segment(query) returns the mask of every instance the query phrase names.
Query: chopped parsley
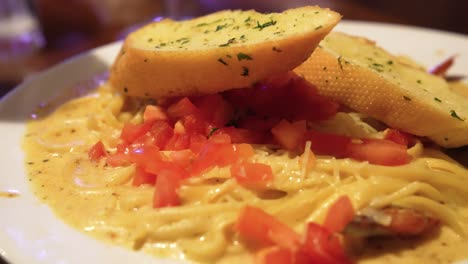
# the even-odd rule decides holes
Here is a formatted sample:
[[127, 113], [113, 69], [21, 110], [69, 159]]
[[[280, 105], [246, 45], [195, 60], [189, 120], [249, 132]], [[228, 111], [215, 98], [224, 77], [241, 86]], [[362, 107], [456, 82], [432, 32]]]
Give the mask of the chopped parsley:
[[423, 82], [420, 80], [415, 81], [419, 84], [421, 84]]
[[339, 56], [337, 60], [339, 65], [340, 69], [343, 70], [342, 60], [342, 56]]
[[392, 60], [388, 60], [390, 61], [387, 61], [388, 66], [389, 65], [393, 65], [393, 61]]
[[439, 103], [442, 102], [439, 98], [435, 97], [434, 96], [434, 101], [439, 102]]
[[208, 137], [212, 136], [214, 132], [218, 130], [219, 128], [216, 127], [212, 129], [209, 133]]
[[409, 101], [413, 100], [411, 98], [407, 96], [403, 96], [404, 100]]
[[218, 46], [220, 47], [225, 47], [229, 46], [229, 45], [234, 43], [236, 38], [232, 38], [230, 39], [225, 43]]
[[229, 25], [227, 23], [222, 25], [217, 25], [216, 30], [215, 28], [215, 32], [219, 31], [223, 29]]
[[221, 58], [220, 59], [219, 57], [218, 62], [222, 63], [222, 64], [227, 66], [229, 64], [226, 62]]
[[127, 87], [123, 87], [125, 88], [123, 89], [126, 94], [128, 92], [128, 88]]
[[237, 54], [237, 57], [238, 61], [245, 60], [252, 60], [252, 57], [246, 54], [240, 52], [240, 53]]
[[317, 30], [323, 27], [324, 26], [320, 25], [318, 26], [313, 30]]
[[264, 28], [269, 27], [275, 25], [276, 25], [277, 21], [275, 21], [271, 19], [269, 19], [271, 20], [265, 23], [261, 24], [259, 23], [261, 22], [257, 21], [257, 26], [253, 28], [255, 29], [258, 28], [261, 32]]
[[242, 67], [243, 71], [241, 75], [242, 76], [246, 76], [244, 77], [249, 76], [249, 69], [246, 67], [244, 66]]
[[450, 110], [451, 116], [461, 121], [464, 121], [464, 119], [463, 119], [459, 116], [458, 115], [455, 110]]
[[273, 51], [277, 52], [281, 52], [283, 51], [275, 46], [273, 46], [272, 49]]

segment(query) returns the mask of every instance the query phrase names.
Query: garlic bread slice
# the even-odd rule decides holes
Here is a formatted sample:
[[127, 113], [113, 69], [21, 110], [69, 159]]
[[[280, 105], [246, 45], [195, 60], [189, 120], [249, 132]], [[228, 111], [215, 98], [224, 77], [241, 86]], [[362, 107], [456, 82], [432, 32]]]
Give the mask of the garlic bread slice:
[[468, 99], [452, 91], [444, 79], [427, 73], [424, 69], [412, 65], [387, 52], [368, 39], [352, 36], [342, 33], [332, 32], [325, 38], [307, 61], [295, 69], [295, 72], [303, 76], [318, 87], [320, 93], [359, 112], [369, 115], [391, 126], [416, 135], [428, 137], [438, 144], [445, 147], [456, 147], [468, 144]]
[[321, 40], [342, 19], [338, 13], [315, 6], [307, 6], [278, 13], [261, 14], [254, 11], [226, 10], [190, 20], [180, 22], [167, 19], [149, 24], [130, 34], [125, 40], [122, 48], [111, 69], [110, 81], [112, 86], [130, 96], [147, 97], [155, 98], [215, 93], [230, 89], [246, 87], [269, 76], [291, 70], [307, 59]]

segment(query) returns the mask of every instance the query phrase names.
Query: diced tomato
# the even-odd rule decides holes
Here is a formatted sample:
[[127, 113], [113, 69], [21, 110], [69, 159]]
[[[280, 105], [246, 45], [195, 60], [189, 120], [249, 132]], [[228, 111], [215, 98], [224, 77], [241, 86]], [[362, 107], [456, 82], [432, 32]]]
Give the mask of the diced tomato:
[[260, 144], [264, 142], [264, 133], [257, 131], [249, 130], [249, 129], [230, 127], [224, 127], [216, 130], [213, 134], [214, 135], [225, 134], [230, 136], [232, 143], [243, 143], [256, 144]]
[[176, 206], [180, 205], [180, 200], [179, 196], [177, 192], [180, 186], [180, 176], [175, 170], [165, 169], [160, 172], [157, 176], [154, 195], [153, 206], [154, 208], [158, 208], [172, 206]]
[[220, 144], [231, 144], [231, 137], [227, 134], [213, 134], [209, 139], [210, 142], [212, 142]]
[[165, 150], [181, 150], [189, 148], [190, 144], [190, 136], [187, 134], [173, 134], [172, 136], [167, 143], [165, 147]]
[[346, 264], [351, 263], [346, 255], [341, 242], [338, 237], [333, 234], [325, 228], [315, 223], [311, 222], [307, 224], [305, 241], [298, 253], [299, 263], [310, 263], [333, 264]]
[[187, 168], [192, 162], [195, 158], [195, 154], [189, 149], [183, 149], [185, 150], [174, 151], [170, 152], [169, 157], [170, 161], [183, 168]]
[[173, 104], [168, 107], [167, 112], [168, 116], [175, 119], [183, 117], [189, 115], [194, 115], [199, 114], [199, 109], [191, 102], [189, 98], [185, 97]]
[[125, 124], [123, 128], [121, 133], [120, 138], [126, 142], [130, 143], [134, 141], [138, 138], [144, 135], [150, 130], [152, 126], [152, 122], [144, 122], [146, 123], [139, 124], [135, 124], [129, 123]]
[[244, 144], [235, 144], [235, 151], [240, 159], [247, 159], [253, 156], [255, 153], [253, 148], [252, 145], [243, 143]]
[[304, 143], [304, 138], [306, 131], [306, 124], [305, 120], [295, 122], [291, 123], [283, 119], [275, 126], [271, 130], [271, 132], [278, 143], [283, 147], [288, 150], [292, 150], [297, 151], [303, 149]]
[[273, 246], [262, 249], [255, 254], [255, 259], [254, 263], [257, 264], [293, 264], [294, 262], [293, 255], [291, 251], [277, 246]]
[[331, 233], [337, 232], [341, 232], [346, 226], [353, 218], [355, 214], [351, 201], [348, 196], [341, 196], [333, 203], [329, 209], [323, 225], [323, 227], [327, 228]]
[[167, 120], [168, 118], [167, 114], [165, 112], [162, 107], [153, 105], [147, 105], [144, 112], [143, 117], [144, 122], [160, 120]]
[[183, 118], [183, 123], [185, 130], [186, 134], [193, 135], [198, 134], [206, 136], [208, 134], [207, 130], [209, 126], [207, 122], [199, 115], [188, 115]]
[[208, 140], [206, 137], [206, 136], [198, 134], [194, 134], [190, 136], [190, 144], [189, 148], [195, 153], [199, 153], [205, 144]]
[[331, 155], [340, 158], [346, 157], [347, 153], [347, 145], [352, 141], [350, 137], [332, 134], [318, 132], [316, 131], [307, 131], [305, 138], [305, 140], [311, 141], [311, 148], [314, 153], [320, 155]]
[[88, 155], [89, 159], [96, 162], [107, 155], [104, 145], [102, 142], [103, 141], [99, 141], [93, 145], [90, 149], [88, 153]]
[[167, 122], [163, 121], [156, 121], [153, 125], [149, 131], [153, 139], [153, 144], [161, 149], [163, 149], [173, 135], [173, 130], [172, 128]]
[[232, 164], [237, 161], [238, 157], [235, 151], [234, 145], [227, 143], [220, 143], [209, 141], [201, 148], [198, 156], [192, 164], [192, 175], [197, 175], [215, 166], [222, 167]]
[[113, 167], [126, 166], [130, 165], [132, 162], [127, 154], [116, 152], [118, 153], [111, 154], [107, 156], [106, 162], [109, 166]]
[[241, 236], [247, 240], [255, 243], [261, 247], [264, 247], [276, 245], [283, 249], [287, 249], [294, 253], [300, 246], [301, 237], [292, 229], [272, 216], [262, 210], [262, 209], [250, 206], [246, 206], [242, 210], [235, 225], [235, 227]]
[[244, 186], [258, 188], [263, 188], [267, 187], [267, 185], [273, 181], [273, 173], [271, 167], [268, 165], [260, 163], [251, 163], [246, 161], [242, 161], [234, 164], [230, 167], [231, 176], [235, 178], [238, 183]]
[[130, 147], [127, 154], [130, 161], [146, 169], [149, 165], [158, 161], [162, 160], [162, 157], [160, 153], [160, 149], [158, 147], [151, 145], [142, 145], [144, 146]]
[[362, 139], [362, 143], [354, 143], [348, 144], [347, 149], [347, 156], [353, 158], [357, 160], [368, 161], [373, 164], [389, 166], [395, 166], [407, 164], [411, 161], [411, 156], [407, 152], [406, 146], [401, 145], [389, 140], [377, 139]]
[[149, 184], [154, 185], [156, 180], [156, 175], [146, 172], [144, 168], [140, 166], [137, 166], [135, 172], [135, 174], [132, 181], [132, 185], [135, 186], [139, 186], [143, 184]]
[[421, 212], [414, 209], [389, 207], [382, 210], [383, 213], [390, 216], [392, 220], [389, 226], [384, 227], [392, 232], [397, 235], [404, 236], [417, 236], [429, 231], [433, 230], [441, 222], [438, 219], [428, 216]]
[[234, 114], [234, 110], [230, 103], [223, 99], [221, 95], [217, 94], [208, 95], [197, 97], [194, 101], [197, 107], [199, 108], [203, 118], [217, 127], [221, 127], [225, 125], [233, 118]]
[[408, 146], [409, 146], [412, 141], [413, 141], [413, 137], [409, 134], [402, 132], [396, 129], [387, 129], [386, 133], [385, 134], [385, 139], [389, 140], [401, 145]]

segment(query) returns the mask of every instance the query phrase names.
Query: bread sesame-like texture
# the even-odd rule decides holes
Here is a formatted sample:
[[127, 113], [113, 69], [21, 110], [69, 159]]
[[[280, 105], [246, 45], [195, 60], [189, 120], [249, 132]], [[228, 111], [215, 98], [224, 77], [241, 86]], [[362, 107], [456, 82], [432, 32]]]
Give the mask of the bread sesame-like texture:
[[468, 99], [456, 93], [451, 91], [447, 82], [443, 79], [428, 73], [419, 67], [414, 66], [387, 52], [368, 39], [347, 35], [343, 33], [332, 32], [325, 38], [307, 61], [295, 69], [295, 72], [317, 86], [320, 93], [359, 112], [369, 115], [385, 123], [389, 126], [420, 136], [428, 137], [438, 144], [445, 147], [455, 147], [468, 145]]
[[254, 11], [228, 10], [189, 20], [180, 22], [167, 19], [149, 24], [130, 34], [125, 40], [122, 48], [111, 69], [110, 82], [112, 86], [130, 96], [155, 98], [215, 93], [229, 89], [246, 87], [269, 76], [291, 70], [307, 59], [325, 35], [331, 31], [341, 18], [339, 14], [328, 9], [323, 9], [316, 6], [308, 6], [277, 13], [261, 14]]

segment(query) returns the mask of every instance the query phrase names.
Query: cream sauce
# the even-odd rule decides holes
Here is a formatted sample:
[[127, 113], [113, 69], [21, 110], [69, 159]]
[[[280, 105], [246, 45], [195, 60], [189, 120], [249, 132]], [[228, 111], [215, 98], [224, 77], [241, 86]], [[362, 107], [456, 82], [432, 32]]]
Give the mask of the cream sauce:
[[[104, 165], [90, 162], [87, 157], [88, 148], [101, 137], [90, 124], [94, 118], [90, 113], [90, 109], [99, 115], [98, 106], [107, 100], [101, 93], [93, 95], [66, 103], [52, 114], [44, 118], [29, 122], [23, 144], [26, 155], [25, 164], [34, 193], [54, 210], [57, 216], [72, 226], [96, 238], [133, 249], [142, 249], [155, 255], [185, 259], [187, 254], [192, 258], [205, 262], [230, 263], [249, 262], [251, 258], [235, 238], [228, 240], [233, 243], [224, 251], [225, 256], [220, 262], [218, 253], [214, 253], [207, 258], [197, 256], [198, 251], [204, 251], [203, 247], [196, 247], [197, 243], [206, 239], [219, 240], [214, 246], [222, 246], [224, 240], [218, 238], [220, 234], [232, 235], [229, 231], [230, 224], [236, 215], [230, 215], [232, 219], [224, 220], [215, 219], [218, 212], [228, 205], [221, 204], [217, 207], [213, 207], [213, 212], [206, 218], [191, 211], [180, 212], [168, 210], [164, 212], [151, 208], [153, 188], [149, 186], [135, 187], [131, 186], [129, 179], [134, 170], [132, 166], [124, 168], [109, 168]], [[379, 263], [451, 263], [456, 260], [468, 258], [468, 240], [455, 234], [450, 228], [443, 227], [440, 232], [427, 239], [421, 241], [409, 240], [397, 240], [386, 243], [373, 243], [363, 251], [357, 261], [364, 264]], [[177, 214], [185, 214], [197, 223], [200, 232], [207, 231], [203, 237], [195, 233], [189, 239], [165, 242], [165, 237], [170, 238], [172, 228], [157, 230], [160, 242], [146, 243], [145, 233], [152, 232], [148, 223], [161, 226], [180, 225], [183, 230], [184, 223], [170, 221]], [[106, 142], [117, 141], [120, 128], [118, 121], [113, 130], [107, 132]], [[455, 208], [460, 213], [468, 216], [467, 208]], [[205, 190], [201, 189], [192, 194], [188, 190], [185, 195], [198, 195]], [[462, 223], [468, 231], [467, 223]], [[215, 249], [209, 252], [221, 252]]]

